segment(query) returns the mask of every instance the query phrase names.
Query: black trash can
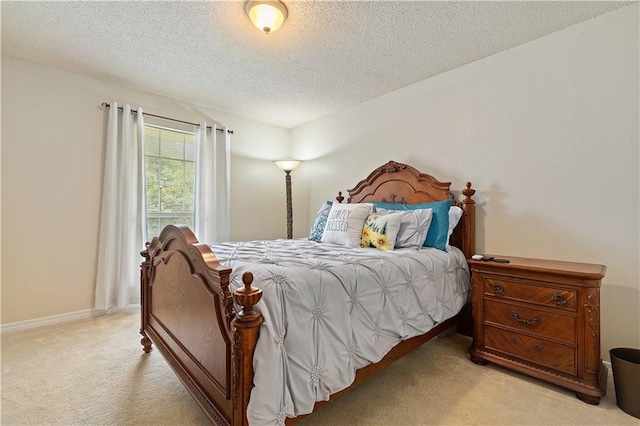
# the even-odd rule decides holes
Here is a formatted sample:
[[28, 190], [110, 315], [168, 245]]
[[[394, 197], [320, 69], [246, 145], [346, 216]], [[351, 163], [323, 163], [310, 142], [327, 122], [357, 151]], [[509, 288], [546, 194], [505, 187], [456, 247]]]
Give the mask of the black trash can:
[[610, 350], [610, 355], [613, 373], [617, 405], [621, 409], [625, 412], [635, 417], [640, 419], [640, 350], [628, 348], [615, 348]]

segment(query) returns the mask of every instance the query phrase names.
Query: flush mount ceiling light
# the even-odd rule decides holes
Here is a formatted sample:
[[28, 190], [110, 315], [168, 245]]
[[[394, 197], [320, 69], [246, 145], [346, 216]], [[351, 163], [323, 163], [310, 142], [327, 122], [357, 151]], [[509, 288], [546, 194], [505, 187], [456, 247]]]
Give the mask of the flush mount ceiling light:
[[250, 19], [257, 28], [268, 34], [279, 29], [282, 24], [287, 17], [287, 9], [281, 1], [251, 0], [245, 4], [245, 10]]

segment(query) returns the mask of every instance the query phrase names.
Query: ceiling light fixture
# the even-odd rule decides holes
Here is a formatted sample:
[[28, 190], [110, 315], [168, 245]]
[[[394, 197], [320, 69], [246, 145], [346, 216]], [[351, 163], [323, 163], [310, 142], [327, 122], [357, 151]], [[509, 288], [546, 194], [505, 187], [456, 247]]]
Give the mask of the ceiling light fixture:
[[245, 10], [250, 19], [258, 29], [263, 30], [266, 34], [278, 30], [288, 15], [287, 9], [283, 3], [277, 0], [273, 1], [261, 0], [249, 0], [245, 5]]

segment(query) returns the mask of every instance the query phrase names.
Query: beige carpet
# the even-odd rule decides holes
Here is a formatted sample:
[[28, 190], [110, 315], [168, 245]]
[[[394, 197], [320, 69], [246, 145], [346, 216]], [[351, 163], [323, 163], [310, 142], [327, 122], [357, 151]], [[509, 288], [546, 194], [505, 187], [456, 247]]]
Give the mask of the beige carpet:
[[[207, 419], [157, 351], [145, 356], [139, 343], [139, 316], [136, 311], [21, 332], [2, 335], [2, 425], [192, 425], [207, 424]], [[608, 393], [599, 406], [590, 406], [580, 401], [570, 392], [494, 366], [478, 366], [470, 362], [466, 351], [470, 340], [460, 335], [452, 335], [428, 343], [348, 394], [325, 406], [302, 421], [300, 425], [461, 425], [465, 424], [506, 425], [526, 424], [535, 425], [567, 424], [582, 425], [639, 425], [640, 421], [616, 407], [613, 386], [609, 383]]]

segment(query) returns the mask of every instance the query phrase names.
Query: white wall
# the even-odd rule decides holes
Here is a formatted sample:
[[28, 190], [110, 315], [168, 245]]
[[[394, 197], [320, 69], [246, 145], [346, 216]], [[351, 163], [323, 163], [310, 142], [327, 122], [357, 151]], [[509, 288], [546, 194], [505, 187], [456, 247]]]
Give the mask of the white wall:
[[478, 189], [477, 252], [524, 256], [606, 264], [608, 268], [601, 290], [601, 324], [603, 357], [608, 359], [608, 348], [619, 346], [640, 347], [639, 195], [639, 70], [638, 3], [386, 95], [291, 130], [292, 155], [307, 160], [295, 176], [304, 189], [295, 194], [307, 201], [307, 216], [313, 215], [325, 199], [333, 199], [336, 190], [351, 188], [373, 169], [391, 159], [409, 164], [442, 180], [451, 181], [454, 189], [461, 190], [468, 179]]
[[2, 60], [2, 278], [2, 324], [91, 309], [93, 305], [100, 209], [105, 115], [101, 102], [115, 101], [143, 107], [145, 111], [188, 121], [217, 121], [233, 130], [232, 145], [232, 163], [231, 238], [236, 240], [286, 238], [286, 216], [284, 194], [284, 175], [270, 160], [289, 156], [289, 131], [284, 129], [114, 84], [106, 83], [4, 56]]

